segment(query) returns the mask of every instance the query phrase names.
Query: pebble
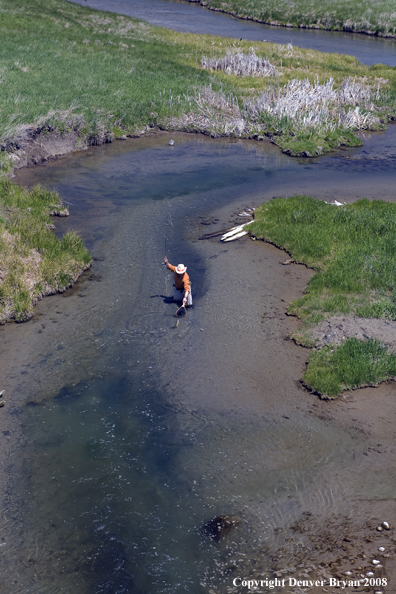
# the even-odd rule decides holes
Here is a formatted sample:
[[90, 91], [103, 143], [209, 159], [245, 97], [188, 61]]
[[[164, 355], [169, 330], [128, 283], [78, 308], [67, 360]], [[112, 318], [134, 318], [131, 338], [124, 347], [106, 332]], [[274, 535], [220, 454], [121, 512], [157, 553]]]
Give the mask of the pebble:
[[1, 390], [0, 393], [0, 397], [2, 397], [4, 393], [4, 390]]
[[352, 575], [352, 572], [348, 570], [349, 571], [345, 571], [345, 575], [349, 575], [347, 576]]
[[380, 561], [376, 559], [373, 559], [372, 562], [372, 564], [376, 565], [380, 564]]
[[369, 577], [375, 576], [373, 575], [375, 574], [371, 571], [367, 572], [366, 576]]
[[383, 530], [382, 526], [379, 526], [375, 529], [378, 531], [382, 531]]
[[373, 593], [375, 594], [383, 594], [382, 591], [378, 590]]
[[390, 525], [387, 521], [383, 521], [382, 524], [382, 528], [384, 528], [386, 530], [390, 530]]
[[384, 552], [385, 551], [385, 547], [380, 547], [377, 549], [381, 552]]
[[0, 407], [2, 407], [6, 404], [5, 403], [4, 401], [0, 401]]

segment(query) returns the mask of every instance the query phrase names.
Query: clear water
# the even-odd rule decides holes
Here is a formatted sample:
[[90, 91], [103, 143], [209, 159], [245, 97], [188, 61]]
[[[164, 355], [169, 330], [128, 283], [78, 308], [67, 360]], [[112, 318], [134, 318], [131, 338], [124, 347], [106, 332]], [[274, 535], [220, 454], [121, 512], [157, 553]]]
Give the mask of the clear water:
[[[215, 140], [193, 135], [174, 135], [175, 145], [170, 148], [168, 135], [116, 143], [17, 174], [19, 183], [55, 186], [72, 205], [70, 219], [56, 221], [58, 234], [70, 227], [80, 230], [94, 257], [94, 265], [71, 291], [41, 301], [32, 322], [0, 328], [2, 360], [14, 362], [2, 379], [10, 394], [4, 460], [10, 477], [4, 502], [1, 585], [5, 592], [52, 594], [64, 591], [85, 594], [227, 592], [234, 575], [266, 574], [273, 565], [276, 552], [283, 546], [288, 564], [293, 565], [298, 548], [284, 541], [291, 525], [306, 509], [325, 521], [329, 514], [359, 514], [361, 497], [382, 499], [394, 496], [396, 473], [357, 466], [355, 455], [371, 443], [368, 435], [307, 413], [312, 399], [299, 385], [307, 352], [284, 339], [295, 323], [284, 315], [288, 302], [300, 295], [312, 273], [303, 267], [283, 267], [284, 254], [274, 247], [247, 239], [226, 245], [215, 239], [200, 241], [202, 234], [228, 227], [242, 209], [258, 205], [274, 196], [307, 192], [320, 198], [392, 197], [395, 184], [394, 155], [395, 127], [384, 134], [370, 135], [364, 147], [310, 162], [290, 159], [268, 143]], [[175, 328], [175, 307], [164, 298], [172, 292], [172, 279], [162, 266], [166, 237], [169, 261], [186, 263], [193, 282], [194, 306]], [[223, 543], [210, 542], [202, 533], [202, 525], [218, 514], [235, 515], [240, 523]]]
[[127, 15], [142, 19], [152, 24], [179, 31], [200, 34], [207, 34], [258, 41], [264, 40], [276, 43], [286, 44], [291, 42], [298, 47], [309, 48], [324, 52], [348, 54], [356, 56], [362, 63], [369, 64], [381, 63], [396, 66], [396, 40], [373, 37], [368, 35], [277, 27], [237, 19], [232, 16], [210, 11], [199, 4], [172, 0], [70, 0], [76, 3], [93, 8]]

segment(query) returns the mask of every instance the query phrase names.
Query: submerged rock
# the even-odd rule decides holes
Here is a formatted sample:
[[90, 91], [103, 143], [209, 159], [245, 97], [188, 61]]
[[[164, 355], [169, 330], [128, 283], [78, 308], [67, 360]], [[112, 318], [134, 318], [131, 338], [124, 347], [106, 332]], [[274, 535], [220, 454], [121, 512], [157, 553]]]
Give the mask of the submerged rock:
[[204, 525], [202, 528], [202, 532], [209, 538], [217, 542], [226, 537], [233, 528], [241, 523], [241, 519], [235, 516], [220, 515], [215, 517]]

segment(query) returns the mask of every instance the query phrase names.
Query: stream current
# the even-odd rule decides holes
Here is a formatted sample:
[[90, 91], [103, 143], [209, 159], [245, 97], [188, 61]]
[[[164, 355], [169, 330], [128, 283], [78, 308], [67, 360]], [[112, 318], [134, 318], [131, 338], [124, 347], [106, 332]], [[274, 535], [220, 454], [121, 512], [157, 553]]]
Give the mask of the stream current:
[[[166, 134], [116, 143], [69, 156], [39, 168], [18, 171], [17, 182], [30, 186], [37, 183], [57, 189], [72, 208], [69, 219], [55, 221], [59, 235], [71, 227], [81, 233], [94, 258], [93, 266], [71, 290], [39, 302], [31, 322], [1, 327], [2, 386], [8, 401], [2, 465], [9, 482], [2, 486], [3, 512], [1, 585], [5, 593], [188, 593], [227, 592], [235, 576], [249, 576], [258, 566], [262, 576], [272, 568], [279, 548], [283, 549], [283, 567], [292, 567], [303, 541], [288, 546], [284, 533], [307, 510], [318, 518], [359, 516], [362, 498], [381, 501], [394, 498], [396, 479], [394, 471], [357, 466], [356, 455], [373, 441], [368, 434], [333, 419], [308, 414], [315, 398], [303, 390], [298, 381], [303, 372], [308, 351], [285, 339], [297, 322], [284, 314], [289, 302], [301, 294], [312, 273], [302, 266], [281, 266], [287, 255], [270, 245], [245, 239], [229, 244], [199, 238], [204, 234], [231, 226], [243, 209], [257, 206], [276, 195], [309, 194], [319, 198], [353, 201], [360, 197], [394, 199], [396, 128], [391, 126], [385, 133], [367, 135], [365, 146], [315, 160], [290, 159], [268, 142], [212, 140], [196, 135], [175, 134], [172, 148]], [[175, 328], [175, 307], [164, 298], [172, 293], [172, 275], [161, 266], [165, 245], [171, 263], [185, 262], [192, 280], [194, 306]], [[238, 524], [226, 542], [210, 542], [201, 532], [202, 525], [222, 513], [238, 518]]]

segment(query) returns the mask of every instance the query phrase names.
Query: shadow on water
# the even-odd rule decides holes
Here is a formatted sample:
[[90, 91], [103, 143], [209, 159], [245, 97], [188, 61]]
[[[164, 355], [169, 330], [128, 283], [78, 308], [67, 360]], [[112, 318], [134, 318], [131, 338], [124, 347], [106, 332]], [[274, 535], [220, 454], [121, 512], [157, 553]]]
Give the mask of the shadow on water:
[[[75, 592], [80, 594], [137, 593], [227, 592], [234, 570], [240, 575], [268, 572], [282, 547], [285, 568], [307, 553], [302, 540], [290, 545], [291, 525], [307, 509], [325, 522], [328, 514], [359, 513], [360, 494], [381, 499], [393, 496], [396, 478], [394, 474], [358, 467], [355, 457], [368, 441], [367, 435], [306, 412], [312, 400], [299, 385], [307, 352], [285, 339], [293, 322], [284, 315], [287, 303], [301, 294], [312, 273], [302, 266], [282, 267], [283, 254], [272, 246], [246, 239], [227, 246], [214, 239], [199, 241], [203, 233], [223, 228], [237, 219], [242, 208], [258, 205], [276, 195], [307, 193], [322, 198], [391, 197], [395, 179], [392, 148], [376, 151], [376, 160], [362, 162], [363, 148], [309, 163], [290, 159], [268, 143], [217, 141], [179, 134], [172, 150], [163, 136], [98, 147], [89, 160], [75, 154], [39, 169], [18, 172], [18, 181], [29, 185], [39, 182], [58, 189], [73, 204], [70, 219], [57, 221], [57, 232], [77, 227], [94, 255], [94, 265], [72, 291], [45, 300], [37, 306], [35, 318], [29, 324], [3, 328], [2, 360], [12, 357], [12, 374], [3, 378], [13, 389], [15, 433], [24, 437], [7, 450], [14, 467], [5, 516], [2, 585], [17, 594]], [[175, 328], [175, 307], [161, 297], [172, 294], [172, 275], [161, 266], [164, 254], [164, 236], [170, 211], [173, 224], [168, 227], [167, 254], [172, 263], [185, 262], [194, 286], [194, 306]], [[201, 528], [216, 517], [237, 518], [228, 533], [217, 541], [206, 538]], [[381, 137], [386, 147], [394, 146], [392, 128]]]
[[[53, 566], [53, 581], [58, 582], [60, 574], [65, 574], [64, 589], [75, 587], [77, 591], [112, 593], [179, 591], [177, 581], [192, 573], [180, 551], [177, 556], [172, 549], [181, 537], [192, 559], [199, 555], [199, 542], [193, 530], [194, 518], [178, 510], [178, 493], [186, 490], [185, 479], [176, 476], [172, 463], [173, 454], [187, 444], [174, 431], [174, 415], [155, 392], [144, 393], [130, 378], [112, 376], [102, 380], [93, 380], [64, 388], [47, 403], [30, 409], [26, 418], [26, 430], [32, 445], [31, 489], [34, 495], [32, 514], [27, 516], [29, 533], [38, 535], [43, 544], [40, 563]], [[61, 558], [53, 560], [50, 552], [54, 547]], [[168, 536], [166, 546], [161, 547], [164, 531]], [[50, 525], [51, 537], [44, 536]]]

